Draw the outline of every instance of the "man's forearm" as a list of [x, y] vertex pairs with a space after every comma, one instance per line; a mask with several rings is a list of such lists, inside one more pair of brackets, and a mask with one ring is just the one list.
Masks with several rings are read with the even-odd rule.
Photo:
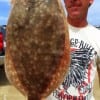
[[99, 80], [99, 88], [100, 86], [100, 63], [98, 67], [97, 65], [97, 69]]

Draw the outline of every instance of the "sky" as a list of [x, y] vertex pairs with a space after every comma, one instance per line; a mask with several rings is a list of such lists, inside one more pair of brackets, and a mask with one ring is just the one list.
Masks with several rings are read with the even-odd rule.
[[[94, 0], [94, 2], [90, 8], [89, 9], [88, 18], [87, 18], [89, 23], [96, 26], [100, 26], [100, 9], [99, 11], [100, 7], [100, 0]], [[11, 8], [10, 1], [11, 0], [0, 0], [0, 25], [6, 25], [7, 23]], [[64, 7], [64, 4], [63, 5]]]

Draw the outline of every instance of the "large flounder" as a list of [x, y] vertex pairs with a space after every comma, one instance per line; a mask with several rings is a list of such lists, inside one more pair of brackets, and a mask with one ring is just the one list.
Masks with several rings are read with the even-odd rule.
[[5, 68], [6, 74], [10, 82], [20, 91], [29, 98], [27, 99], [30, 100], [42, 100], [42, 99], [47, 97], [52, 91], [56, 89], [63, 80], [67, 71], [69, 67], [70, 59], [70, 50], [69, 35], [67, 27], [66, 19], [61, 2], [60, 0], [15, 0], [12, 7], [7, 26], [7, 43], [5, 59]]

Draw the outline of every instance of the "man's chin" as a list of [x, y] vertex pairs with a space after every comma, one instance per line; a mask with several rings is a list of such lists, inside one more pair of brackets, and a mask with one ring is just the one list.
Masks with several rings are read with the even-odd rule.
[[69, 17], [74, 18], [72, 19], [79, 18], [80, 14], [79, 12], [74, 12], [72, 13], [71, 13]]

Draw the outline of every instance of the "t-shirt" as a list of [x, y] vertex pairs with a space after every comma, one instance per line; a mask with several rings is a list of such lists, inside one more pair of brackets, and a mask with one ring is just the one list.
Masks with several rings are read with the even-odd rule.
[[70, 68], [62, 84], [54, 91], [51, 94], [46, 100], [94, 100], [93, 93], [93, 82], [95, 77], [96, 69], [97, 68], [96, 63], [97, 57], [100, 57], [100, 30], [99, 30], [93, 26], [88, 24], [86, 27], [81, 28], [77, 28], [70, 25], [68, 25], [69, 29], [70, 42], [71, 56], [71, 61]]

